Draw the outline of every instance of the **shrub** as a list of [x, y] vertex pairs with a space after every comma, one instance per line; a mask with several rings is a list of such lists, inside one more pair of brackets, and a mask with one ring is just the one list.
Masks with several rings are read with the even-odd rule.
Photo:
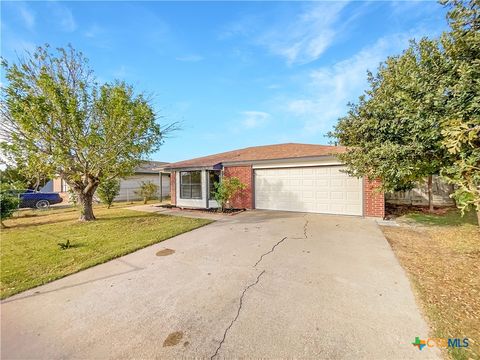
[[158, 186], [152, 182], [148, 181], [149, 182], [142, 182], [140, 188], [136, 193], [137, 194], [143, 199], [145, 205], [149, 200], [150, 200], [156, 197], [156, 195], [158, 190]]
[[75, 207], [78, 205], [78, 196], [76, 192], [72, 189], [69, 186], [67, 190], [68, 195], [68, 199], [69, 203]]
[[0, 224], [2, 228], [6, 227], [3, 223], [4, 220], [10, 218], [13, 214], [18, 208], [19, 204], [19, 198], [8, 194], [2, 193], [0, 193]]
[[244, 190], [247, 186], [241, 182], [237, 177], [226, 177], [221, 179], [221, 183], [214, 183], [214, 195], [215, 199], [220, 206], [221, 211], [223, 212], [228, 202], [240, 191]]
[[115, 197], [119, 195], [120, 189], [120, 179], [111, 179], [102, 181], [98, 187], [97, 192], [101, 202], [107, 204], [107, 207], [110, 208], [112, 204]]

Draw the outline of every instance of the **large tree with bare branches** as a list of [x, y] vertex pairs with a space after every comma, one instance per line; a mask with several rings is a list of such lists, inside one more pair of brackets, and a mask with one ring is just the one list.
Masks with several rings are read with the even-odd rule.
[[92, 204], [94, 192], [102, 181], [129, 175], [139, 163], [162, 144], [166, 134], [174, 129], [175, 125], [160, 126], [156, 121], [157, 117], [148, 99], [142, 94], [135, 94], [132, 87], [120, 81], [98, 85], [84, 55], [70, 46], [53, 51], [48, 45], [38, 48], [13, 64], [1, 59], [7, 83], [2, 86], [0, 131], [2, 151], [7, 161], [19, 163], [29, 172], [61, 177], [77, 195], [81, 210], [80, 220], [95, 220]]

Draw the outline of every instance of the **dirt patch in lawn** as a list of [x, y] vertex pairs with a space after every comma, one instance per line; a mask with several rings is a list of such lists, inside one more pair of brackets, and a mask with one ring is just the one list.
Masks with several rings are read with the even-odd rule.
[[406, 270], [412, 282], [417, 298], [429, 320], [433, 331], [430, 337], [454, 338], [468, 338], [470, 343], [469, 348], [455, 349], [450, 349], [444, 354], [455, 359], [480, 359], [480, 231], [477, 226], [466, 224], [462, 226], [424, 226], [420, 225], [410, 226], [404, 224], [400, 227], [382, 227], [383, 231], [402, 265]]

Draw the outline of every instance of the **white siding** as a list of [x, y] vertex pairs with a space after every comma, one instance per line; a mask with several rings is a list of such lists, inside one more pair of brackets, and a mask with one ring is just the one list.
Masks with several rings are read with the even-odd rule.
[[[125, 201], [140, 200], [140, 196], [136, 193], [139, 189], [143, 181], [144, 183], [149, 181], [155, 184], [159, 187], [157, 195], [158, 199], [160, 196], [160, 174], [137, 174], [121, 180], [120, 185], [120, 191], [119, 195], [115, 199], [115, 201]], [[162, 196], [164, 197], [169, 196], [170, 190], [170, 177], [166, 174], [162, 174]]]
[[363, 202], [362, 179], [352, 177], [342, 172], [343, 166], [316, 166], [310, 167], [263, 169], [254, 169], [255, 197], [255, 208], [260, 209], [283, 210], [289, 211], [312, 212], [332, 214], [357, 215], [363, 215], [362, 206]]

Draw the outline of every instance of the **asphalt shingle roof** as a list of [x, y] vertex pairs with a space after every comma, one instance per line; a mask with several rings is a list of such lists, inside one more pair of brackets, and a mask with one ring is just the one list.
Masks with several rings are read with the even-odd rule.
[[345, 152], [346, 148], [342, 146], [334, 146], [311, 144], [289, 143], [284, 144], [280, 144], [260, 146], [250, 147], [211, 155], [178, 162], [169, 164], [166, 169], [184, 168], [201, 167], [211, 167], [221, 163], [235, 162], [240, 161], [245, 162], [263, 160], [290, 159], [332, 155]]

